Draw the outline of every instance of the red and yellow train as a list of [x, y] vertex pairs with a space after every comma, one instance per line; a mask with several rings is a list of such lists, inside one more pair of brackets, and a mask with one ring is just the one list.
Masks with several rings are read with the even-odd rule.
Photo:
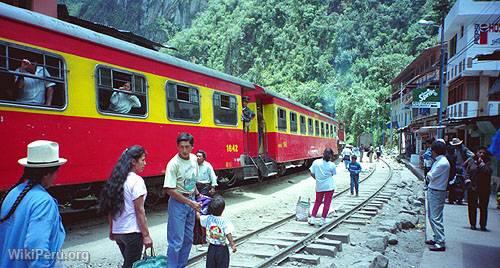
[[[202, 149], [208, 153], [208, 160], [216, 170], [221, 180], [231, 184], [239, 180], [269, 177], [282, 172], [290, 165], [306, 165], [320, 156], [327, 146], [337, 152], [339, 121], [305, 106], [272, 93], [250, 82], [100, 33], [41, 14], [0, 3], [0, 136], [3, 143], [0, 158], [0, 192], [10, 188], [22, 174], [16, 160], [25, 156], [27, 144], [34, 140], [43, 139], [57, 141], [60, 145], [60, 154], [69, 161], [60, 171], [57, 181], [56, 194], [63, 202], [97, 192], [123, 150], [132, 144], [140, 144], [147, 149], [147, 167], [143, 174], [152, 193], [159, 192], [167, 161], [176, 153], [175, 139], [179, 132], [190, 132], [195, 138], [195, 150]], [[16, 75], [43, 81], [45, 85], [52, 85], [54, 92], [51, 105], [26, 103], [18, 100], [15, 79]], [[118, 92], [137, 97], [141, 105], [125, 113], [113, 111], [110, 104], [111, 94]], [[250, 122], [249, 132], [244, 132], [241, 119], [242, 107], [242, 96], [250, 96], [249, 106], [257, 116]], [[38, 76], [21, 72], [18, 68], [22, 59], [30, 59], [48, 71], [48, 75]], [[120, 89], [126, 83], [131, 83], [131, 92], [125, 92]]]

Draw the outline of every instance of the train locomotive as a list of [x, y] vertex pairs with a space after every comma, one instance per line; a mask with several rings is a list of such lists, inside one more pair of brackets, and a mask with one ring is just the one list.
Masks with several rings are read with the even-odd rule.
[[[176, 152], [176, 136], [181, 132], [190, 132], [195, 138], [194, 150], [204, 149], [222, 184], [230, 186], [244, 180], [255, 179], [259, 180], [282, 174], [291, 166], [309, 165], [311, 161], [321, 156], [324, 149], [330, 146], [336, 154], [343, 126], [336, 119], [274, 93], [248, 81], [179, 59], [157, 51], [42, 14], [0, 3], [0, 102], [0, 136], [4, 142], [0, 156], [0, 192], [4, 192], [16, 183], [22, 172], [16, 160], [25, 156], [26, 145], [34, 140], [43, 139], [59, 142], [62, 157], [68, 158], [68, 164], [60, 171], [52, 191], [61, 204], [90, 195], [96, 195], [109, 175], [115, 162], [126, 147], [140, 143], [147, 151], [147, 167], [143, 173], [149, 192], [148, 199], [152, 202], [162, 196], [162, 187], [166, 164]], [[54, 88], [50, 104], [34, 104], [18, 101], [15, 80], [20, 76], [42, 81], [45, 85]], [[116, 92], [137, 98], [139, 104], [126, 112], [111, 109], [111, 98]], [[243, 131], [242, 112], [242, 96], [249, 97], [249, 107], [256, 114], [247, 131]], [[23, 59], [29, 59], [46, 71], [39, 75], [18, 71]], [[126, 82], [130, 87], [130, 91], [122, 90]]]

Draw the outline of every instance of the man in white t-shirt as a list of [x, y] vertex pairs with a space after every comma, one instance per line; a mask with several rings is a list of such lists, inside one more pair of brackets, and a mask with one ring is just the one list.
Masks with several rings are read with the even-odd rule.
[[19, 75], [15, 77], [16, 87], [21, 91], [18, 95], [17, 101], [22, 103], [44, 105], [50, 106], [52, 102], [53, 95], [55, 83], [45, 80], [45, 78], [49, 78], [51, 77], [49, 73], [46, 68], [42, 66], [38, 66], [36, 62], [31, 62], [27, 59], [23, 59], [20, 67], [16, 69], [16, 72], [29, 74], [40, 78], [35, 78], [24, 76]]
[[195, 201], [195, 197], [198, 193], [196, 186], [196, 182], [199, 170], [196, 156], [191, 153], [194, 145], [194, 139], [192, 135], [188, 133], [181, 133], [177, 138], [177, 147], [178, 153], [168, 162], [165, 174], [164, 186], [164, 190], [170, 197], [168, 204], [168, 214], [167, 233], [168, 247], [167, 251], [168, 267], [186, 267], [193, 240], [193, 231], [195, 219], [195, 211], [200, 211], [201, 205]]
[[[115, 112], [125, 114], [130, 112], [133, 107], [139, 108], [141, 107], [141, 103], [137, 96], [134, 95], [116, 91], [112, 95], [110, 99], [110, 104], [109, 109]], [[130, 82], [126, 82], [123, 86], [118, 89], [121, 90], [131, 92], [131, 87]]]

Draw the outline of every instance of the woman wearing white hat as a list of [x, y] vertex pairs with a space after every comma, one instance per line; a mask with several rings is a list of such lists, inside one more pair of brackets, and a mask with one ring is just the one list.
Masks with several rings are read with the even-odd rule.
[[0, 267], [54, 267], [57, 260], [57, 253], [61, 248], [65, 238], [65, 233], [58, 210], [58, 204], [46, 190], [52, 185], [59, 167], [68, 161], [59, 157], [59, 147], [57, 143], [51, 141], [39, 140], [29, 144], [27, 148], [27, 157], [17, 161], [24, 167], [24, 172], [18, 183], [11, 188], [0, 202]]

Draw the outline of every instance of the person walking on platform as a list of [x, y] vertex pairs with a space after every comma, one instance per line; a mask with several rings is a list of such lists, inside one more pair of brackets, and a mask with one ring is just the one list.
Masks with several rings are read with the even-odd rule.
[[168, 264], [168, 268], [177, 268], [186, 267], [193, 241], [193, 232], [195, 221], [195, 212], [200, 211], [201, 205], [194, 200], [198, 193], [196, 184], [199, 168], [196, 155], [191, 153], [194, 145], [194, 139], [192, 135], [188, 133], [181, 133], [177, 138], [177, 147], [178, 153], [168, 162], [165, 173], [164, 190], [170, 197], [168, 204], [168, 214], [167, 233], [168, 247], [167, 252]]
[[345, 165], [346, 171], [348, 168], [348, 166], [350, 162], [350, 158], [353, 153], [352, 152], [350, 148], [351, 147], [353, 146], [349, 145], [346, 145], [346, 146], [342, 151], [341, 153], [343, 157], [343, 161]]
[[20, 179], [3, 197], [0, 201], [0, 267], [18, 268], [31, 267], [55, 267], [57, 262], [57, 255], [60, 251], [65, 238], [65, 232], [59, 212], [56, 200], [48, 193], [47, 189], [52, 186], [60, 166], [68, 161], [63, 158], [59, 158], [59, 145], [51, 141], [39, 140], [28, 144], [27, 157], [21, 159], [17, 162], [24, 167], [24, 172]]
[[480, 214], [480, 228], [482, 231], [486, 231], [489, 197], [491, 190], [491, 181], [492, 171], [489, 166], [490, 160], [490, 156], [485, 147], [481, 147], [475, 156], [466, 161], [465, 168], [469, 177], [466, 183], [468, 186], [468, 194], [467, 198], [468, 206], [468, 212], [470, 227], [472, 230], [476, 230], [477, 208], [479, 208]]
[[[333, 176], [336, 175], [336, 170], [335, 165], [332, 161], [333, 157], [333, 150], [330, 148], [326, 148], [323, 153], [323, 159], [316, 159], [312, 164], [310, 168], [311, 175], [316, 181], [316, 197], [311, 216], [308, 220], [308, 223], [312, 225], [317, 224], [320, 226], [324, 225], [326, 221], [333, 196], [334, 190], [336, 189], [335, 182]], [[319, 207], [323, 202], [323, 207], [322, 218], [317, 221], [316, 218]]]
[[370, 144], [368, 151], [369, 162], [372, 163], [373, 159], [374, 148], [372, 144]]
[[99, 204], [99, 211], [108, 215], [109, 229], [109, 238], [117, 244], [124, 260], [122, 268], [131, 268], [134, 262], [138, 261], [141, 257], [143, 246], [147, 248], [154, 246], [150, 235], [147, 223], [144, 205], [147, 194], [147, 190], [143, 178], [138, 175], [144, 170], [146, 163], [145, 159], [146, 155], [144, 148], [138, 145], [134, 145], [124, 150], [113, 169], [111, 175], [102, 189]]
[[459, 138], [453, 138], [450, 144], [454, 149], [454, 153], [456, 161], [455, 165], [456, 169], [456, 174], [454, 178], [450, 182], [449, 191], [449, 195], [448, 200], [451, 205], [455, 202], [461, 206], [465, 191], [464, 164], [468, 159], [474, 156], [474, 153], [467, 148]]
[[357, 159], [356, 155], [354, 155], [350, 158], [352, 159], [350, 163], [349, 162], [349, 167], [348, 169], [350, 173], [350, 192], [352, 196], [354, 194], [354, 190], [355, 188], [356, 196], [358, 196], [359, 192], [359, 175], [362, 169], [360, 164], [356, 161]]
[[359, 147], [360, 155], [360, 161], [358, 162], [363, 162], [363, 157], [365, 149], [363, 144], [362, 143]]
[[445, 251], [445, 236], [443, 218], [443, 210], [446, 197], [446, 191], [448, 180], [450, 165], [445, 156], [446, 150], [446, 145], [443, 139], [438, 139], [431, 144], [432, 155], [435, 160], [435, 162], [425, 178], [429, 181], [427, 193], [427, 200], [428, 206], [427, 215], [434, 234], [434, 239], [425, 241], [426, 244], [430, 245], [429, 249], [432, 251]]

